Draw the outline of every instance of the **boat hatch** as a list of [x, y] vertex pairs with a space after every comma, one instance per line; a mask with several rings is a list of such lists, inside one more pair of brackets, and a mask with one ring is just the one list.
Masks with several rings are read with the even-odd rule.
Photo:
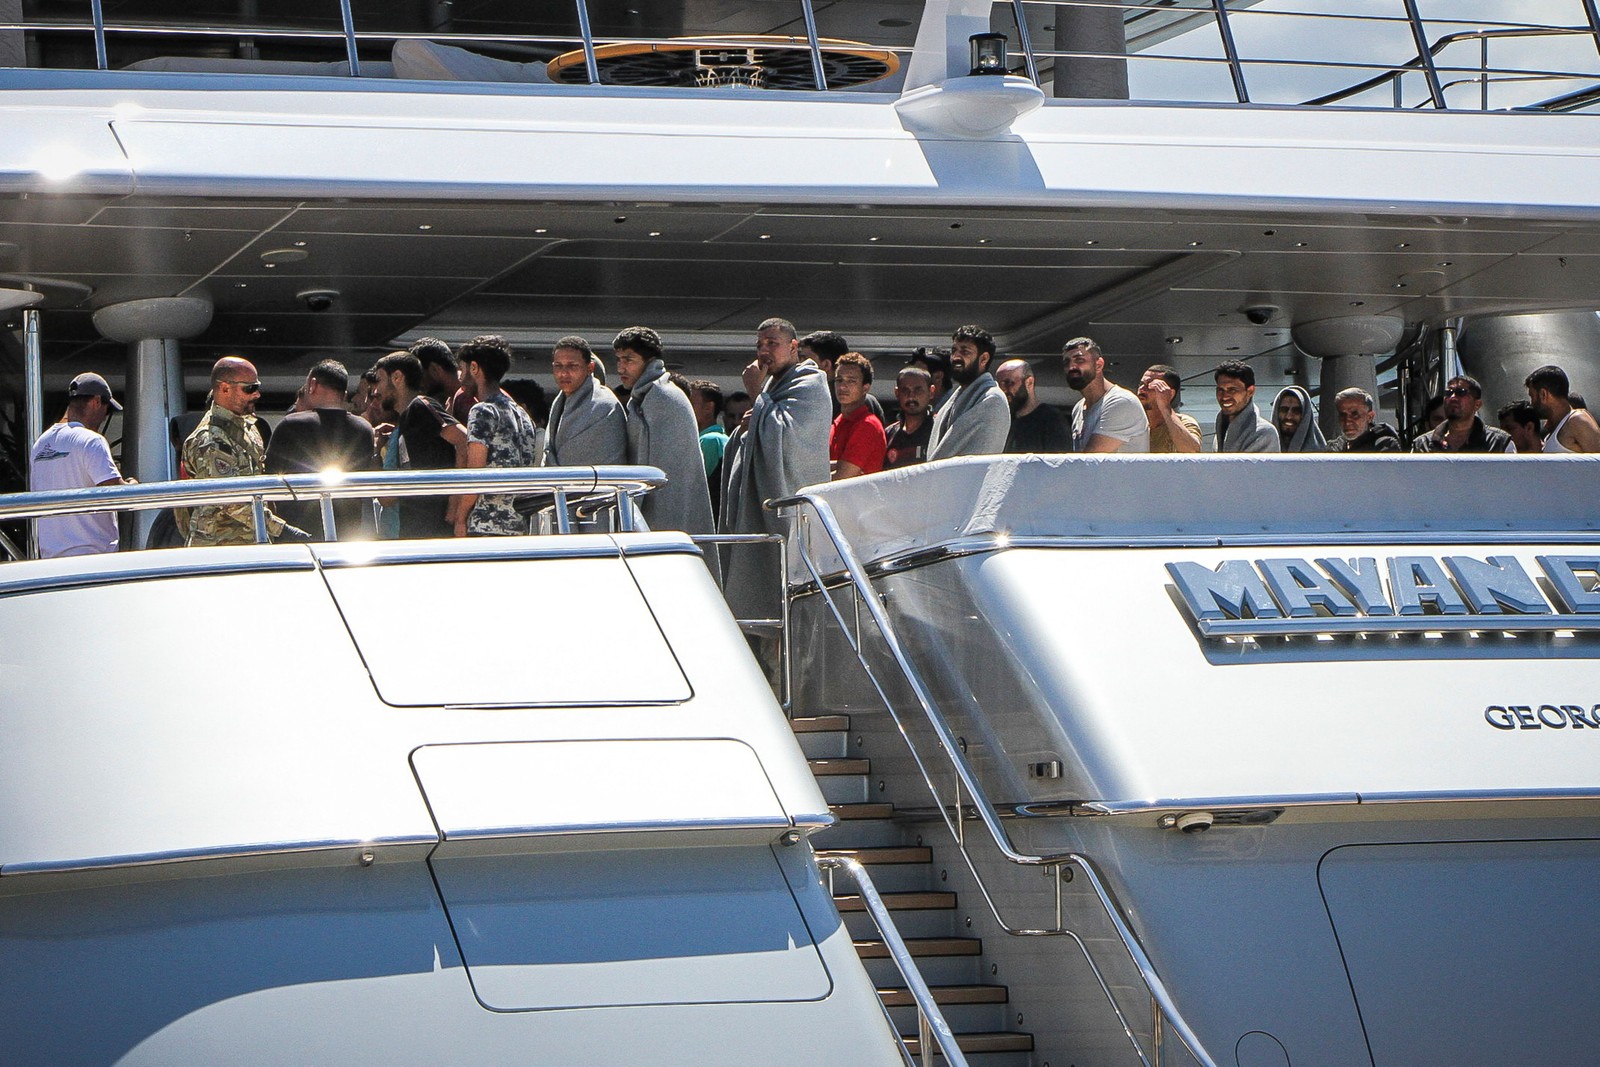
[[[465, 559], [376, 567], [338, 567], [325, 570], [329, 586], [382, 700], [392, 706], [545, 706], [662, 704], [686, 701], [692, 693], [687, 680], [623, 560], [614, 553], [609, 558]], [[436, 656], [419, 654], [420, 644], [394, 638], [408, 631], [461, 657], [459, 670], [440, 671]]]
[[1600, 920], [1590, 902], [1600, 871], [1600, 839], [1355, 845], [1333, 849], [1320, 862], [1319, 879], [1357, 1002], [1375, 1067], [1437, 1063], [1468, 1067], [1526, 1062], [1573, 1063], [1593, 1061], [1593, 1016], [1573, 1000], [1574, 994], [1600, 985]]
[[[828, 997], [832, 984], [772, 843], [788, 824], [753, 750], [736, 740], [592, 741], [426, 746], [412, 760], [444, 839], [430, 862], [476, 995], [484, 1006], [502, 1012], [566, 1007], [816, 1000]], [[690, 842], [672, 831], [697, 831]]]

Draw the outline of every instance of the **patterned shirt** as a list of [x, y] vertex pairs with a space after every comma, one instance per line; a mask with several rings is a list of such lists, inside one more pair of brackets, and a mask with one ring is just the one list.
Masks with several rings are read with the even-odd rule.
[[[261, 475], [265, 473], [265, 450], [254, 416], [239, 416], [218, 405], [213, 405], [184, 443], [182, 457], [189, 477], [198, 479]], [[246, 501], [234, 504], [193, 508], [188, 515], [188, 545], [195, 546], [256, 543], [252, 504]], [[266, 514], [269, 533], [275, 536], [284, 530], [285, 522], [268, 509]]]
[[[469, 442], [484, 445], [488, 453], [486, 467], [532, 467], [538, 465], [538, 445], [536, 431], [526, 412], [503, 392], [497, 392], [494, 396], [473, 406], [469, 414], [467, 428]], [[518, 512], [515, 494], [488, 494], [480, 496], [468, 517], [467, 530], [472, 535], [515, 535], [528, 533], [530, 519]]]

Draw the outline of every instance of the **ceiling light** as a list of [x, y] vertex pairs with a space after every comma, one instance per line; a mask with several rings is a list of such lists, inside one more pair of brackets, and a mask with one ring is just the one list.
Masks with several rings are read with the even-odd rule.
[[1182, 342], [1183, 338], [1177, 335], [1165, 337], [1165, 343], [1169, 345], [1176, 345]]
[[256, 326], [249, 328], [249, 333], [253, 335], [263, 335], [267, 333], [267, 328], [263, 326]]
[[534, 229], [534, 233], [539, 235], [546, 234], [549, 229], [542, 227]]
[[760, 240], [770, 240], [772, 236], [771, 234], [762, 234], [758, 236]]
[[429, 231], [433, 228], [432, 224], [423, 223], [418, 225], [418, 231]]
[[296, 248], [303, 248], [307, 247], [307, 242], [304, 240], [298, 240], [293, 242], [293, 246]]
[[662, 236], [662, 231], [655, 230], [657, 231], [650, 231], [647, 236], [653, 237], [657, 237]]

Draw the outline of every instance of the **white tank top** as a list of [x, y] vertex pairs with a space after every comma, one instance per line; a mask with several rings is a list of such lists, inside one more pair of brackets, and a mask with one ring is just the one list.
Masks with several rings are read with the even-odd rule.
[[1559, 442], [1559, 431], [1572, 416], [1573, 411], [1569, 411], [1557, 425], [1552, 428], [1544, 440], [1542, 449], [1543, 453], [1566, 453], [1572, 451]]

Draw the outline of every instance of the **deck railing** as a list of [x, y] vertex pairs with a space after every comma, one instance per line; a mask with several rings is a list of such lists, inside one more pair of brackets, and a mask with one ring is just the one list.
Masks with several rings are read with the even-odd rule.
[[[991, 24], [1010, 38], [1009, 71], [1046, 85], [1058, 64], [1116, 64], [1128, 74], [1130, 98], [1141, 100], [1453, 110], [1529, 109], [1568, 111], [1590, 106], [1600, 92], [1600, 0], [1549, 0], [1559, 19], [1539, 24], [1528, 14], [1476, 19], [1421, 0], [1385, 0], [1390, 9], [1364, 4], [1304, 11], [1292, 0], [1002, 0], [991, 5]], [[809, 76], [787, 81], [783, 87], [819, 90], [848, 87], [824, 54], [829, 38], [860, 38], [852, 43], [909, 60], [918, 30], [916, 19], [854, 20], [812, 0], [762, 0], [747, 6], [747, 24], [718, 26], [714, 37], [673, 22], [670, 33], [647, 32], [673, 21], [648, 10], [632, 25], [614, 20], [598, 22], [587, 0], [548, 4], [510, 24], [461, 17], [355, 13], [349, 0], [297, 4], [293, 16], [243, 18], [231, 25], [216, 17], [139, 19], [105, 13], [101, 0], [91, 0], [84, 16], [38, 15], [0, 23], [0, 39], [31, 34], [33, 54], [75, 37], [67, 50], [87, 61], [84, 39], [92, 39], [93, 67], [109, 71], [168, 51], [195, 58], [339, 59], [324, 75], [370, 79], [397, 41], [423, 41], [464, 49], [482, 49], [533, 68], [564, 55], [571, 60], [566, 83], [611, 84], [600, 53], [621, 49], [643, 59], [661, 51], [727, 44], [729, 32], [765, 41], [761, 47], [792, 55]], [[1038, 44], [1064, 14], [1106, 20], [1121, 48], [1053, 36], [1053, 48]], [[1543, 38], [1536, 53], [1490, 55], [1490, 41], [1514, 41], [1524, 46]], [[84, 63], [33, 56], [29, 66], [72, 66]], [[548, 81], [542, 71], [503, 80]], [[1452, 54], [1475, 44], [1476, 55], [1456, 61]]]

